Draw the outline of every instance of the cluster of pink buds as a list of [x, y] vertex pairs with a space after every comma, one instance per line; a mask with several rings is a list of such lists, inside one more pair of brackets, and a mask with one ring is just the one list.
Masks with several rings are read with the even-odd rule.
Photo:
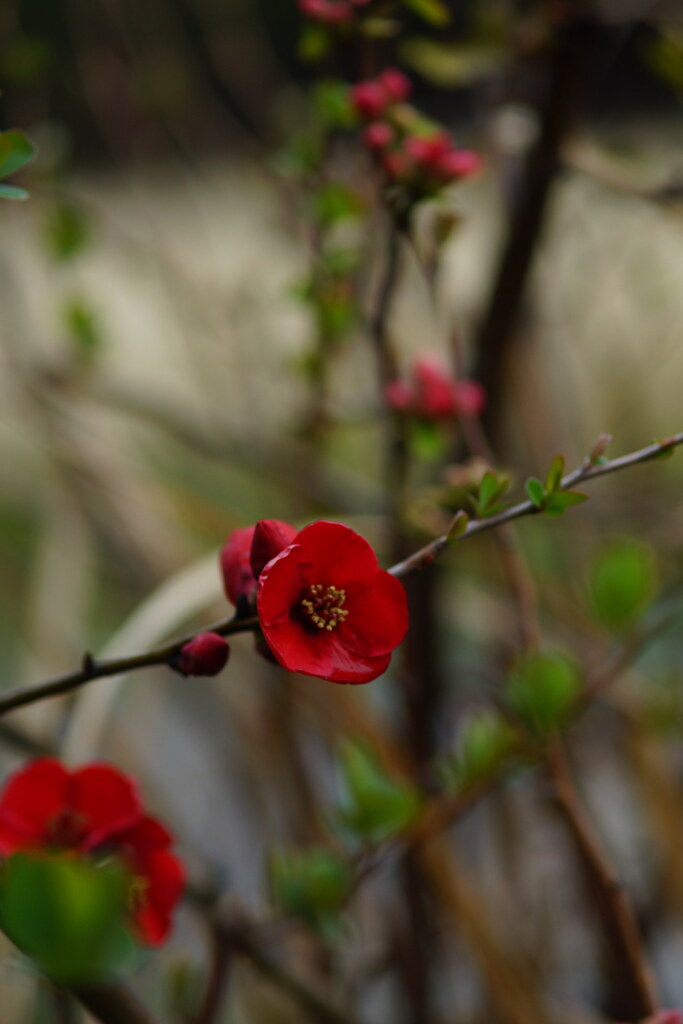
[[366, 123], [362, 137], [366, 146], [380, 166], [389, 182], [405, 186], [417, 197], [428, 196], [450, 183], [470, 176], [480, 170], [483, 161], [477, 152], [456, 147], [449, 133], [423, 118], [407, 101], [412, 93], [412, 83], [399, 69], [389, 68], [373, 79], [362, 81], [351, 87], [351, 102], [358, 116]]
[[476, 381], [466, 379], [456, 380], [438, 356], [430, 354], [416, 358], [408, 380], [396, 380], [389, 383], [385, 390], [385, 398], [390, 408], [395, 412], [424, 420], [443, 420], [480, 415], [485, 406], [486, 398], [484, 390]]
[[352, 22], [360, 8], [367, 6], [373, 0], [298, 0], [298, 6], [301, 13], [307, 18], [329, 28], [346, 25]]

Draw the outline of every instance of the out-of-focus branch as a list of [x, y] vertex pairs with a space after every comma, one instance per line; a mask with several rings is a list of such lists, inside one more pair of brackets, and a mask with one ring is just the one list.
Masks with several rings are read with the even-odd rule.
[[538, 137], [528, 156], [506, 240], [495, 275], [485, 315], [478, 332], [475, 376], [485, 388], [489, 398], [485, 420], [486, 428], [495, 438], [496, 426], [492, 418], [500, 416], [507, 360], [537, 245], [542, 231], [549, 197], [561, 168], [561, 148], [574, 123], [585, 78], [591, 67], [598, 23], [582, 13], [583, 4], [569, 5], [565, 22], [559, 26], [554, 44], [547, 54], [547, 87], [539, 109], [540, 128]]
[[73, 988], [72, 994], [85, 1009], [103, 1024], [161, 1024], [158, 1020], [129, 990], [118, 984], [103, 984]]

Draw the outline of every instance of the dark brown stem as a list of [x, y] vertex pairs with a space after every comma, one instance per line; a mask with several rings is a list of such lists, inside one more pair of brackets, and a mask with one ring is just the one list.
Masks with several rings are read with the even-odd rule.
[[73, 988], [72, 994], [85, 1009], [103, 1024], [160, 1024], [159, 1020], [127, 989], [114, 983]]
[[211, 967], [208, 981], [201, 1005], [196, 1015], [192, 1020], [192, 1024], [211, 1024], [219, 1013], [224, 996], [230, 972], [232, 957], [232, 947], [222, 929], [212, 922], [211, 926]]
[[629, 1015], [629, 1020], [638, 1021], [655, 1013], [658, 1006], [658, 1000], [639, 931], [631, 906], [623, 887], [592, 828], [577, 793], [564, 752], [558, 740], [551, 745], [547, 757], [547, 764], [556, 799], [592, 886], [601, 916], [609, 950], [614, 960], [615, 975], [619, 980], [619, 994], [624, 1006], [619, 1012]]
[[[113, 676], [143, 668], [167, 663], [179, 654], [183, 646], [197, 634], [190, 634], [186, 637], [142, 654], [103, 661], [98, 661], [88, 654], [84, 656], [82, 669], [59, 676], [33, 687], [19, 688], [5, 692], [0, 698], [0, 715], [20, 707], [44, 699], [68, 693], [96, 679]], [[258, 627], [258, 618], [249, 618], [224, 620], [206, 628], [201, 632], [213, 632], [226, 636], [241, 632], [252, 631]]]
[[503, 405], [501, 401], [509, 354], [537, 244], [542, 231], [550, 193], [561, 167], [561, 147], [574, 123], [582, 89], [592, 60], [596, 37], [596, 22], [579, 13], [568, 16], [558, 30], [555, 42], [548, 54], [546, 91], [539, 109], [540, 129], [538, 137], [528, 156], [523, 177], [513, 212], [508, 234], [495, 275], [487, 310], [478, 332], [477, 347], [478, 356], [475, 375], [487, 391], [488, 399], [485, 423], [487, 430], [495, 439], [497, 422]]

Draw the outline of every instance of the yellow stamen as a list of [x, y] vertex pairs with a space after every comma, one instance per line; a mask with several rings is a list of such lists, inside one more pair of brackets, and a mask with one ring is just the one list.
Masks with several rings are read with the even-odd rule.
[[330, 585], [324, 588], [322, 584], [311, 584], [306, 589], [305, 594], [300, 603], [305, 614], [316, 628], [321, 630], [332, 631], [347, 618], [348, 612], [343, 606], [346, 598], [345, 591]]

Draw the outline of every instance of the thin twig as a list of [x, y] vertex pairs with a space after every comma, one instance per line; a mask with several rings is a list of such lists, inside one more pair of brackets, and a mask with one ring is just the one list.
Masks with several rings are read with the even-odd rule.
[[[84, 656], [81, 669], [54, 678], [36, 686], [16, 688], [7, 692], [0, 697], [0, 715], [20, 707], [44, 699], [68, 693], [96, 679], [113, 676], [139, 669], [167, 663], [179, 654], [183, 646], [197, 634], [193, 633], [181, 639], [139, 655], [98, 661], [88, 654]], [[225, 636], [248, 631], [252, 631], [258, 628], [258, 618], [228, 618], [200, 631], [213, 632]]]
[[77, 987], [71, 990], [72, 994], [85, 1009], [103, 1024], [160, 1024], [157, 1018], [127, 989], [121, 985], [104, 983], [99, 985]]
[[[139, 655], [97, 662], [90, 654], [85, 656], [81, 669], [58, 677], [38, 685], [10, 690], [0, 697], [0, 715], [40, 700], [70, 692], [93, 680], [165, 663], [178, 654], [183, 645], [193, 638], [196, 633], [167, 645]], [[624, 456], [595, 464], [590, 458], [561, 481], [561, 490], [567, 490], [579, 483], [601, 477], [662, 456], [683, 443], [683, 431]], [[418, 570], [433, 562], [454, 540], [447, 532], [388, 570], [394, 576], [401, 577]], [[461, 540], [528, 515], [538, 514], [540, 510], [530, 501], [524, 501], [494, 516], [470, 522], [457, 539]], [[204, 628], [201, 632], [212, 631], [224, 636], [258, 629], [258, 617], [239, 619], [231, 618]]]
[[[577, 484], [610, 474], [621, 470], [659, 457], [683, 443], [683, 431], [622, 457], [594, 464], [589, 458], [578, 468], [564, 477], [560, 486], [560, 490], [568, 490]], [[471, 520], [464, 531], [457, 536], [458, 542], [471, 536], [523, 517], [540, 513], [540, 509], [529, 500], [517, 504], [495, 515], [483, 519]], [[395, 576], [400, 577], [428, 565], [446, 549], [454, 540], [448, 532], [402, 561], [391, 567], [388, 571]]]

